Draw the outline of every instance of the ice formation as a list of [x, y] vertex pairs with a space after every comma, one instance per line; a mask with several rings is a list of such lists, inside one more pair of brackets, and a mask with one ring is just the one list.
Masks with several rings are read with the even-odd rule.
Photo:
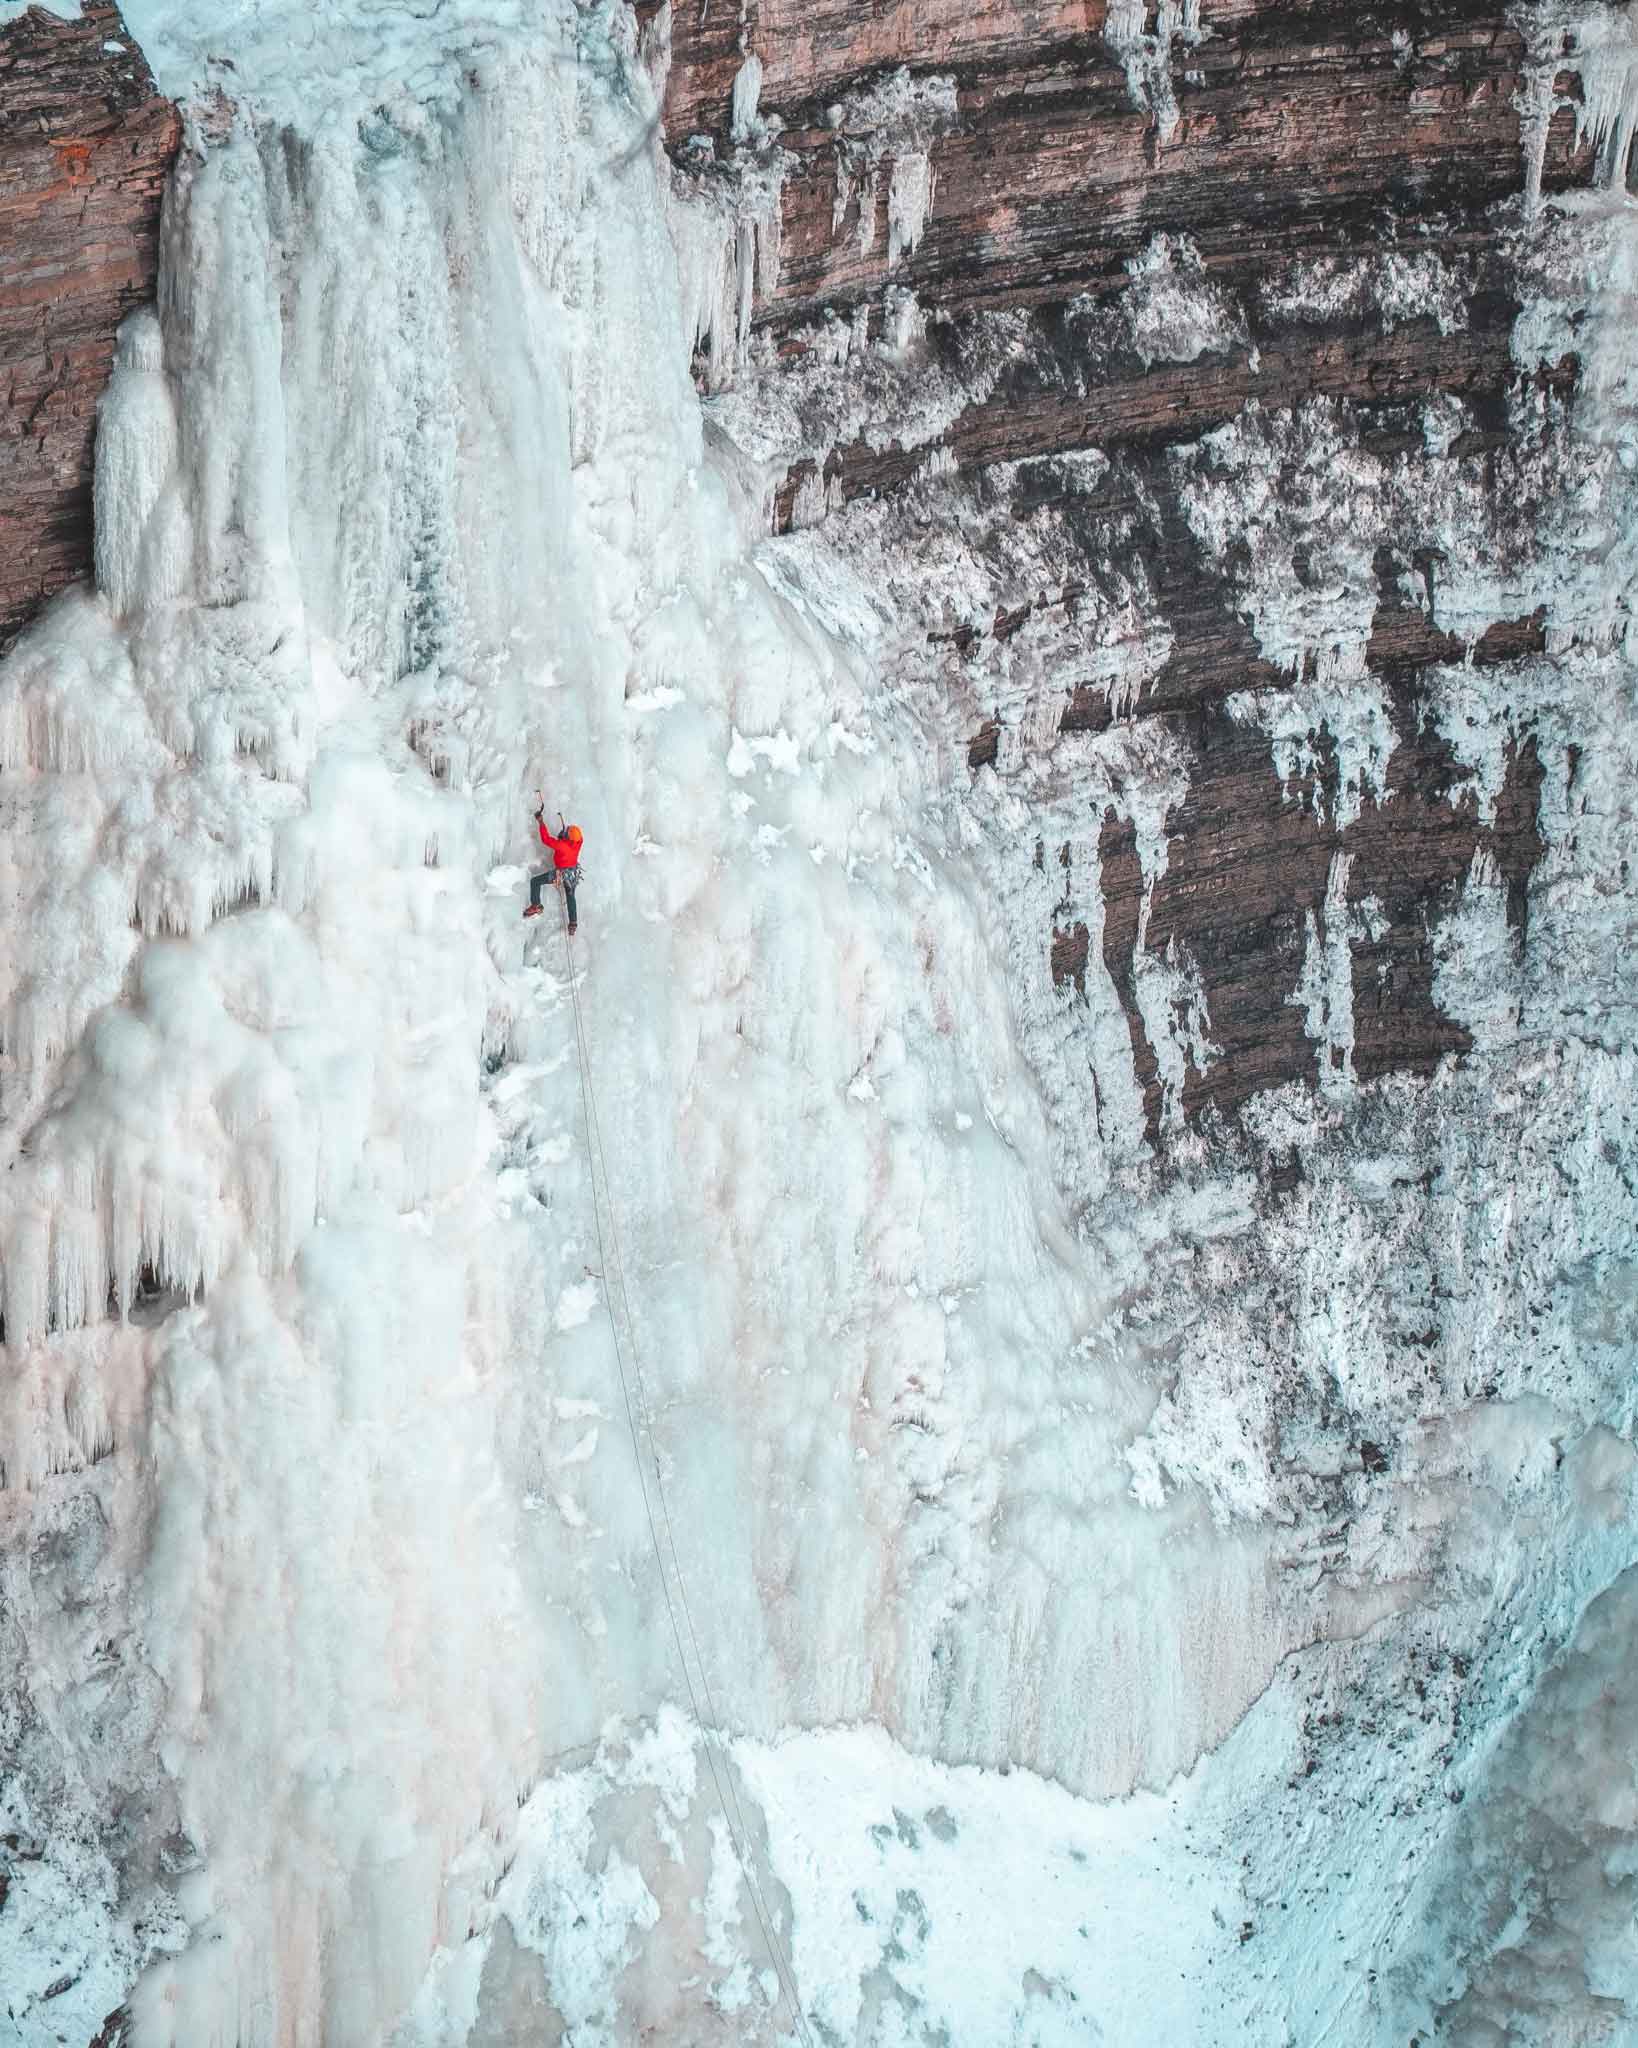
[[1187, 236], [1157, 235], [1126, 267], [1136, 286], [1129, 296], [1132, 347], [1146, 369], [1155, 361], [1190, 362], [1207, 352], [1228, 351], [1245, 341], [1244, 325], [1230, 310], [1222, 293], [1209, 285], [1198, 249]]
[[1574, 74], [1582, 90], [1576, 109], [1577, 135], [1591, 140], [1599, 151], [1598, 182], [1603, 188], [1623, 184], [1638, 117], [1638, 29], [1628, 8], [1598, 0], [1589, 5], [1573, 0], [1544, 0], [1520, 12], [1532, 60], [1523, 114], [1527, 204], [1534, 209], [1541, 204], [1543, 159], [1560, 76]]
[[1363, 678], [1363, 654], [1378, 601], [1373, 554], [1390, 533], [1390, 482], [1377, 458], [1357, 445], [1342, 407], [1315, 399], [1299, 410], [1267, 414], [1256, 403], [1182, 454], [1185, 511], [1208, 559], [1232, 573], [1266, 658], [1299, 677], [1312, 672], [1322, 681], [1353, 682]]
[[827, 125], [837, 132], [832, 228], [840, 236], [851, 210], [855, 212], [855, 244], [862, 255], [873, 247], [877, 232], [877, 213], [884, 167], [887, 180], [888, 263], [890, 271], [920, 243], [933, 199], [935, 182], [928, 146], [930, 139], [954, 123], [958, 107], [955, 78], [940, 74], [914, 75], [905, 66], [872, 85], [855, 91], [826, 110]]
[[1318, 912], [1305, 911], [1306, 943], [1302, 978], [1289, 1000], [1303, 1009], [1307, 1034], [1319, 1048], [1318, 1083], [1322, 1094], [1345, 1092], [1353, 1086], [1354, 998], [1348, 883], [1351, 855], [1340, 851], [1332, 856], [1324, 901]]
[[1152, 113], [1159, 142], [1170, 142], [1181, 120], [1173, 79], [1173, 43], [1189, 47], [1202, 39], [1201, 0], [1156, 0], [1153, 26], [1147, 26], [1151, 10], [1147, 0], [1111, 0], [1103, 30], [1104, 39], [1123, 64], [1133, 105]]
[[[1179, 1165], [1156, 1176], [1126, 1022], [1100, 946], [1101, 821], [1123, 821], [1151, 897], [1188, 780], [1162, 729], [1125, 717], [1166, 659], [1169, 627], [1139, 568], [1080, 600], [1075, 639], [1107, 728], [1063, 730], [1068, 511], [1025, 537], [1048, 597], [996, 651], [983, 708], [938, 669], [927, 627], [983, 629], [999, 597], [970, 532], [933, 524], [910, 577], [893, 510], [864, 502], [775, 541], [732, 453], [710, 452], [688, 368], [697, 343], [717, 384], [744, 362], [755, 281], [777, 275], [778, 163], [757, 154], [754, 74], [736, 100], [752, 160], [673, 180], [654, 148], [652, 84], [624, 12], [473, 0], [414, 22], [368, 6], [289, 19], [201, 5], [131, 12], [169, 90], [219, 87], [231, 45], [239, 113], [193, 135], [168, 203], [160, 307], [129, 320], [101, 415], [95, 589], [66, 593], [0, 665], [7, 954], [1, 965], [4, 1648], [15, 1669], [0, 1833], [25, 1844], [0, 1922], [0, 1987], [27, 2048], [129, 2005], [135, 2046], [791, 2039], [783, 1957], [812, 2030], [835, 2042], [1401, 2040], [1445, 2017], [1481, 2038], [1532, 2000], [1595, 2019], [1635, 2009], [1621, 1902], [1636, 1824], [1621, 1780], [1600, 1803], [1554, 1746], [1565, 1713], [1590, 1771], [1629, 1751], [1635, 1066], [1625, 893], [1638, 765], [1628, 640], [1631, 212], [1611, 185], [1541, 246], [1545, 289], [1514, 335], [1523, 362], [1585, 313], [1584, 489], [1540, 563], [1551, 650], [1529, 680], [1545, 847], [1526, 944], [1482, 856], [1433, 943], [1442, 1003], [1472, 1031], [1474, 1064], [1364, 1090], [1353, 1075], [1353, 948], [1370, 919], [1339, 851], [1295, 988], [1322, 1084], [1260, 1099], [1240, 1154], [1210, 1158], [1175, 1115], [1183, 1078], [1215, 1057], [1197, 962], [1139, 944], [1138, 989]], [[1328, 734], [1338, 830], [1385, 794], [1392, 717], [1360, 672], [1383, 535], [1459, 524], [1462, 485], [1421, 506], [1323, 405], [1244, 418], [1179, 458], [1190, 520], [1288, 682], [1241, 704], [1300, 801]], [[588, 832], [580, 948], [518, 919], [539, 788]], [[1525, 708], [1453, 663], [1435, 698], [1475, 808], [1496, 802]], [[1232, 318], [1170, 250], [1137, 342], [1167, 360], [1238, 343]], [[1198, 6], [1114, 7], [1106, 33], [1167, 136], [1172, 43], [1200, 32]], [[1526, 584], [1501, 555], [1460, 565], [1428, 600], [1439, 626], [1469, 638]], [[1619, 138], [1630, 88], [1616, 14], [1576, 14], [1593, 126]], [[930, 193], [902, 136], [886, 199], [897, 252], [914, 247]], [[1081, 1016], [1041, 955], [1055, 914], [1089, 925]], [[976, 710], [1004, 712], [1012, 785], [964, 764]], [[662, 1472], [676, 1548], [657, 1569], [638, 1471]], [[1301, 1159], [1289, 1203], [1258, 1210], [1252, 1159]], [[647, 1384], [633, 1464], [615, 1333]], [[699, 1636], [678, 1659], [665, 1600], [687, 1586]], [[943, 118], [954, 92], [934, 80], [904, 118]], [[1092, 454], [1063, 465], [1064, 503], [1101, 472]]]
[[696, 176], [671, 171], [668, 215], [677, 256], [685, 320], [693, 346], [704, 353], [709, 389], [727, 384], [750, 340], [754, 294], [771, 290], [777, 280], [781, 233], [780, 171], [776, 151], [771, 163], [734, 166]]
[[[673, 1691], [604, 1322], [579, 1305], [598, 1271], [565, 977], [582, 975], [618, 1224], [687, 1576], [708, 1590], [710, 1662], [731, 1728], [875, 1720], [933, 1753], [1024, 1763], [1102, 1792], [1166, 1778], [1227, 1726], [1264, 1679], [1264, 1597], [1253, 1551], [1180, 1543], [1169, 1568], [1192, 1624], [1187, 1654], [1121, 1547], [1146, 1518], [1065, 1441], [1142, 1397], [1116, 1373], [1076, 1419], [1062, 1412], [1095, 1299], [1051, 1199], [1047, 1120], [988, 967], [1004, 925], [952, 866], [935, 759], [845, 635], [759, 574], [703, 452], [688, 371], [689, 289], [620, 92], [618, 42], [601, 69], [542, 51], [467, 56], [460, 86], [284, 123], [284, 104], [187, 156], [167, 213], [160, 312], [133, 317], [105, 405], [97, 593], [72, 592], [28, 636], [3, 673], [13, 907], [3, 1236], [7, 1343], [35, 1364], [8, 1411], [7, 1479], [84, 1467], [134, 1574], [128, 1606], [105, 1550], [86, 1551], [120, 1681], [153, 1695], [99, 1779], [75, 1784], [89, 1822], [110, 1781], [143, 1787], [120, 1880], [144, 1905], [61, 1936], [144, 1971], [131, 2005], [142, 2043], [363, 2037], [410, 2002], [433, 1949], [487, 1929], [529, 1784], [620, 1714], [638, 1723]], [[516, 922], [529, 793], [542, 783], [587, 826], [598, 950], [578, 963]], [[654, 2024], [688, 2007], [688, 1970], [653, 1961]], [[628, 1947], [617, 1942], [575, 1993], [606, 2006]], [[960, 1619], [976, 1602], [992, 1613], [982, 1657]]]

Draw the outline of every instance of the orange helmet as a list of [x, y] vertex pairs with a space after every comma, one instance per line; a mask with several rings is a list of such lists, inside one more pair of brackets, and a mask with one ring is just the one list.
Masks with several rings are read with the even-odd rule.
[[583, 843], [583, 834], [579, 825], [571, 824], [568, 828], [566, 836], [570, 843], [577, 845]]

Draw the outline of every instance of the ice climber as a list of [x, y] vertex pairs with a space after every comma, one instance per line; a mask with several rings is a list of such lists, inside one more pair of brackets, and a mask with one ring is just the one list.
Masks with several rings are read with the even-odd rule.
[[[542, 843], [553, 852], [553, 866], [533, 874], [530, 879], [530, 902], [523, 912], [525, 918], [542, 915], [541, 894], [545, 887], [562, 884], [567, 908], [567, 931], [572, 936], [577, 930], [576, 892], [580, 876], [579, 862], [584, 835], [577, 824], [568, 824], [560, 837], [550, 833], [544, 823], [543, 806], [533, 813]], [[561, 812], [558, 823], [564, 825]]]

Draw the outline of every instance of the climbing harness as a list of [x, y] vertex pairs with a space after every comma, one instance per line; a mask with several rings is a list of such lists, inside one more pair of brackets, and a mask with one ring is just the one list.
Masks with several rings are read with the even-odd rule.
[[[718, 1802], [774, 1972], [803, 2048], [813, 2048], [813, 2036], [801, 2006], [792, 1964], [781, 1942], [758, 1875], [750, 1835], [722, 1739], [716, 1705], [689, 1604], [664, 1486], [652, 1416], [637, 1350], [597, 1113], [576, 974], [570, 961], [569, 976], [584, 1120], [592, 1169], [593, 1213], [607, 1310], [628, 1425], [650, 1536], [682, 1677], [696, 1725], [701, 1729], [706, 1758]], [[642, 1446], [646, 1435], [652, 1462], [653, 1492]], [[560, 917], [567, 946], [567, 908], [559, 896]], [[689, 1648], [699, 1676], [698, 1691], [689, 1659]], [[606, 1241], [602, 1219], [605, 1206], [609, 1217]], [[626, 1324], [623, 1348], [620, 1325]]]

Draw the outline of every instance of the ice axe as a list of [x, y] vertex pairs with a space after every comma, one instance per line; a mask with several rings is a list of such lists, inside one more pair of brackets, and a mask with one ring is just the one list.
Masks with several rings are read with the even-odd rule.
[[[543, 819], [544, 805], [544, 792], [538, 789], [535, 793], [537, 798], [536, 806], [533, 814], [539, 822]], [[560, 837], [566, 836], [568, 830], [564, 813], [560, 810], [558, 814]]]

